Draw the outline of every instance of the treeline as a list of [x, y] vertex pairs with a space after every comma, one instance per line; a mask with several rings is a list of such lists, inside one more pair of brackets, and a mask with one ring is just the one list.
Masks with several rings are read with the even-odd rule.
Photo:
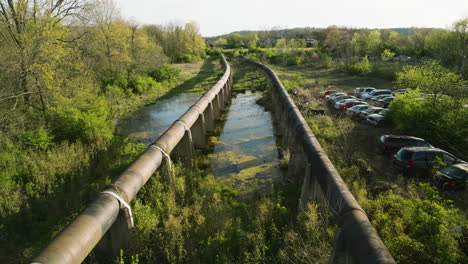
[[196, 24], [158, 26], [154, 25], [143, 26], [122, 17], [113, 1], [105, 0], [92, 1], [84, 0], [0, 0], [0, 220], [0, 263], [27, 262], [37, 250], [50, 240], [51, 234], [60, 230], [70, 216], [77, 211], [142, 151], [141, 146], [115, 136], [112, 121], [126, 112], [167, 93], [177, 82], [179, 70], [168, 63], [199, 60], [205, 57], [205, 47]]
[[384, 52], [387, 54], [423, 57], [429, 57], [439, 60], [444, 66], [460, 72], [465, 76], [468, 72], [468, 42], [467, 38], [468, 26], [468, 19], [463, 19], [454, 23], [450, 29], [420, 29], [416, 28], [404, 29], [357, 29], [333, 26], [323, 29], [309, 28], [285, 30], [274, 29], [269, 31], [247, 32], [234, 33], [216, 38], [209, 38], [210, 42], [214, 47], [235, 48], [299, 48], [314, 47], [334, 58], [339, 58], [349, 62], [354, 58], [361, 58], [367, 56], [381, 57]]

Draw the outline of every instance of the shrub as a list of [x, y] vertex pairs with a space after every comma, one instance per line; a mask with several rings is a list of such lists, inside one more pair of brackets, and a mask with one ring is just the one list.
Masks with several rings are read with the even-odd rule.
[[74, 98], [75, 104], [65, 104], [50, 108], [49, 114], [53, 133], [57, 139], [75, 141], [80, 140], [86, 143], [94, 143], [100, 145], [104, 144], [113, 137], [113, 129], [109, 117], [109, 108], [105, 99], [100, 96], [94, 96], [94, 98], [88, 98], [92, 95], [87, 95], [87, 98]]
[[365, 56], [361, 61], [351, 64], [348, 70], [350, 74], [357, 75], [363, 75], [368, 74], [372, 72], [372, 66], [370, 62], [369, 61], [367, 56]]
[[462, 236], [452, 230], [459, 225], [466, 224], [458, 210], [449, 208], [445, 202], [438, 195], [436, 190], [426, 184], [420, 184], [419, 190], [422, 194], [421, 198], [416, 196], [410, 197], [406, 197], [396, 194], [391, 191], [380, 195], [372, 202], [370, 208], [365, 210], [371, 215], [372, 223], [377, 229], [383, 240], [397, 262], [402, 263], [465, 263], [466, 259], [458, 244]]
[[178, 79], [180, 74], [180, 70], [179, 69], [166, 64], [164, 64], [157, 69], [153, 71], [152, 71], [148, 74], [155, 80], [159, 82], [174, 82]]
[[333, 67], [332, 58], [330, 56], [324, 55], [322, 57], [322, 67], [327, 68], [325, 69], [329, 69]]
[[302, 58], [299, 56], [290, 56], [287, 61], [287, 65], [290, 66], [294, 66], [298, 65], [302, 63]]
[[182, 54], [184, 55], [179, 55], [177, 56], [175, 61], [179, 63], [190, 63], [198, 61], [202, 60], [201, 59], [201, 57], [197, 55], [187, 54]]
[[133, 80], [131, 81], [129, 85], [133, 90], [134, 94], [142, 94], [149, 91], [153, 90], [159, 87], [159, 83], [155, 81], [152, 77], [146, 76], [148, 77], [139, 76], [135, 76]]
[[23, 144], [28, 147], [35, 150], [46, 150], [52, 143], [53, 138], [54, 138], [47, 129], [42, 126], [40, 126], [34, 130], [23, 133], [21, 136]]

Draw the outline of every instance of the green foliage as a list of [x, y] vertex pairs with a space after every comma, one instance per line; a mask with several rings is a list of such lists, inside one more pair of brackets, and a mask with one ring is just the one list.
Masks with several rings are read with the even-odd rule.
[[292, 56], [287, 59], [287, 65], [290, 66], [294, 66], [298, 65], [302, 63], [302, 58], [299, 56]]
[[363, 75], [368, 74], [372, 72], [372, 65], [369, 61], [367, 56], [365, 56], [362, 60], [351, 64], [348, 69], [349, 73], [353, 75]]
[[201, 60], [201, 59], [198, 55], [184, 54], [180, 54], [182, 55], [178, 55], [175, 60], [176, 63], [191, 63], [196, 62]]
[[74, 103], [69, 102], [69, 103], [50, 108], [49, 114], [51, 121], [51, 128], [56, 139], [61, 140], [67, 140], [74, 141], [81, 140], [87, 143], [97, 143], [102, 146], [113, 137], [113, 129], [109, 117], [109, 108], [106, 99], [101, 96], [96, 96], [89, 102], [90, 98], [85, 98], [79, 97], [75, 98]]
[[419, 88], [406, 94], [400, 95], [390, 104], [389, 108], [391, 113], [390, 117], [392, 121], [397, 128], [412, 134], [420, 136], [431, 142], [449, 150], [460, 149], [462, 151], [468, 147], [466, 140], [468, 136], [468, 128], [465, 126], [468, 122], [468, 110], [458, 103], [459, 99], [448, 97], [435, 98], [431, 96], [427, 96], [423, 97], [419, 90]]
[[382, 60], [383, 61], [387, 61], [389, 60], [395, 56], [395, 53], [388, 49], [385, 49], [380, 55], [380, 56]]
[[405, 66], [402, 71], [397, 73], [396, 85], [401, 88], [419, 89], [424, 93], [433, 94], [435, 100], [442, 95], [451, 95], [457, 97], [464, 97], [468, 96], [468, 93], [465, 86], [467, 82], [463, 80], [460, 75], [441, 66], [438, 62], [432, 60], [424, 62], [420, 65], [410, 66]]
[[437, 195], [437, 191], [425, 184], [421, 184], [419, 190], [422, 196], [404, 197], [391, 191], [381, 194], [371, 203], [370, 208], [366, 210], [371, 216], [373, 225], [378, 229], [380, 235], [389, 249], [396, 261], [400, 263], [463, 263], [467, 260], [460, 248], [459, 243], [462, 243], [461, 239], [461, 235], [452, 230], [459, 225], [466, 225], [466, 223], [457, 210], [449, 208], [445, 202]]
[[326, 68], [327, 69], [331, 69], [333, 67], [332, 58], [330, 56], [324, 55], [322, 57], [322, 67]]
[[30, 148], [36, 150], [45, 150], [51, 146], [53, 142], [52, 141], [54, 137], [50, 134], [49, 130], [48, 130], [42, 126], [39, 126], [34, 130], [23, 133], [21, 136], [22, 141], [25, 147]]
[[143, 94], [150, 91], [154, 90], [160, 87], [160, 84], [151, 77], [147, 76], [145, 77], [137, 75], [134, 78], [129, 84], [129, 87], [132, 88], [134, 93], [137, 94]]
[[290, 203], [284, 198], [293, 193], [281, 193], [257, 196], [241, 200], [236, 191], [219, 184], [214, 177], [196, 169], [185, 169], [175, 166], [176, 177], [171, 185], [167, 185], [160, 177], [153, 177], [140, 193], [134, 205], [138, 231], [137, 244], [132, 254], [139, 254], [141, 261], [148, 263], [156, 261], [166, 263], [212, 263], [216, 262], [231, 263], [269, 263], [279, 258], [284, 259], [297, 253], [302, 252], [299, 258], [318, 259], [325, 264], [330, 255], [330, 242], [333, 236], [333, 228], [323, 230], [320, 214], [316, 206], [308, 205], [306, 212], [297, 218], [298, 228], [287, 227], [288, 220], [294, 210], [291, 206], [297, 203], [296, 198]]
[[166, 64], [164, 64], [157, 69], [153, 71], [149, 74], [152, 78], [159, 82], [174, 82], [178, 79], [180, 74], [180, 70], [176, 68]]

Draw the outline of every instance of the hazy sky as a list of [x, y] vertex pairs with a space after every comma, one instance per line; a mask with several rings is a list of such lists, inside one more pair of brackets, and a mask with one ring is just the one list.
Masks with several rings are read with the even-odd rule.
[[468, 0], [323, 0], [317, 1], [309, 0], [174, 0], [115, 0], [125, 17], [134, 19], [142, 24], [164, 24], [170, 22], [185, 23], [191, 21], [195, 21], [200, 25], [202, 36], [214, 36], [241, 30], [253, 30], [270, 29], [274, 27], [286, 28], [301, 27], [325, 27], [332, 25], [355, 27], [379, 28], [400, 27], [436, 27], [445, 28], [450, 26], [454, 21], [468, 17]]

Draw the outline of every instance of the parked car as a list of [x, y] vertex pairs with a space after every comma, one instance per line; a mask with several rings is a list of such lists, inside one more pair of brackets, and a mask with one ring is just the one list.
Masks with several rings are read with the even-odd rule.
[[385, 95], [381, 95], [373, 97], [372, 97], [370, 101], [374, 103], [377, 103], [378, 101], [387, 97], [392, 97], [392, 95], [390, 94], [383, 94]]
[[380, 153], [385, 154], [391, 153], [389, 154], [395, 153], [402, 148], [407, 147], [433, 147], [422, 138], [410, 136], [390, 135], [382, 135], [378, 143], [378, 149]]
[[346, 99], [357, 99], [353, 96], [347, 95], [343, 95], [341, 96], [333, 97], [332, 99], [328, 101], [330, 104], [335, 105], [336, 103]]
[[363, 105], [356, 105], [347, 109], [346, 114], [350, 115], [351, 116], [356, 116], [360, 113], [359, 112], [366, 110], [371, 107], [372, 106], [370, 106], [366, 104], [361, 104]]
[[386, 117], [388, 113], [388, 109], [384, 109], [380, 111], [379, 110], [378, 114], [372, 114], [367, 117], [367, 122], [372, 125], [377, 127], [378, 126], [382, 126], [386, 121]]
[[365, 87], [358, 95], [357, 97], [360, 98], [362, 98], [362, 94], [363, 96], [364, 94], [372, 92], [374, 90], [376, 90], [376, 88], [370, 87]]
[[375, 90], [371, 92], [366, 94], [362, 95], [362, 99], [365, 101], [369, 101], [373, 98], [380, 95], [391, 95], [391, 91], [389, 90]]
[[444, 190], [456, 190], [465, 189], [468, 181], [468, 163], [457, 163], [459, 164], [454, 164], [441, 169], [435, 173], [433, 181], [435, 185], [439, 187]]
[[334, 106], [335, 109], [339, 110], [341, 107], [343, 105], [347, 103], [352, 101], [356, 101], [356, 98], [354, 96], [350, 96], [350, 98], [346, 98], [338, 101], [337, 100]]
[[356, 100], [354, 101], [348, 102], [344, 104], [342, 104], [340, 109], [341, 111], [345, 111], [350, 108], [357, 105], [366, 105], [368, 104], [362, 101]]
[[378, 113], [384, 109], [380, 107], [371, 107], [367, 109], [358, 113], [360, 114], [358, 115], [360, 118], [367, 119], [367, 118], [369, 115]]
[[339, 96], [343, 96], [347, 95], [346, 93], [338, 92], [337, 93], [326, 95], [325, 98], [327, 102], [334, 98]]
[[364, 93], [370, 92], [371, 91], [376, 89], [372, 87], [357, 87], [359, 88], [355, 88], [354, 92], [354, 96], [358, 98], [360, 98], [360, 96]]
[[386, 97], [377, 101], [376, 105], [380, 107], [387, 108], [390, 103], [396, 98], [392, 96], [388, 97]]
[[403, 94], [409, 92], [405, 89], [399, 89], [392, 92], [393, 97], [394, 96], [398, 94]]
[[403, 173], [408, 176], [424, 176], [432, 174], [432, 169], [438, 156], [446, 165], [451, 165], [459, 163], [467, 163], [464, 161], [459, 159], [453, 155], [441, 149], [429, 147], [410, 147], [408, 148], [401, 148], [394, 156], [393, 163], [397, 169]]
[[336, 93], [336, 90], [327, 90], [322, 92], [321, 93], [321, 97], [324, 97], [328, 95]]

